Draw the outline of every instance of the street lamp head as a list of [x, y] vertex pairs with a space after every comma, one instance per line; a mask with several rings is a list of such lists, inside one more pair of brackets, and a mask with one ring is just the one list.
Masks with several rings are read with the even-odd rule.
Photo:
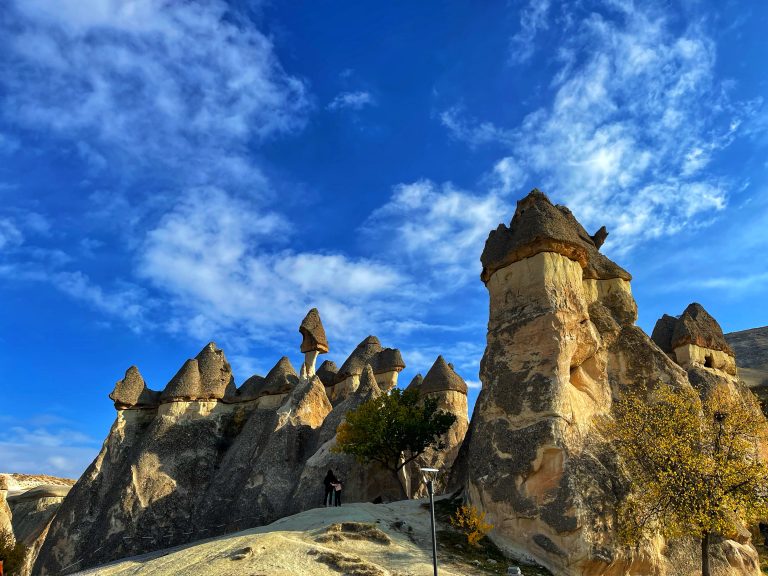
[[425, 481], [430, 481], [430, 480], [434, 481], [436, 478], [438, 473], [440, 472], [439, 469], [433, 468], [419, 468], [423, 476]]

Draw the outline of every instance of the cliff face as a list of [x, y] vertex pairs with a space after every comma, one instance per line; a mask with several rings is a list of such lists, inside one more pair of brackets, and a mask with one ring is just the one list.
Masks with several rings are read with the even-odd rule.
[[[117, 417], [99, 455], [74, 486], [53, 520], [35, 566], [35, 574], [67, 574], [117, 559], [267, 523], [303, 510], [323, 505], [323, 478], [329, 468], [344, 482], [344, 501], [393, 500], [400, 491], [387, 472], [359, 465], [352, 457], [332, 452], [337, 428], [347, 412], [396, 383], [397, 373], [404, 367], [399, 351], [381, 348], [375, 336], [366, 339], [373, 353], [361, 360], [359, 353], [345, 363], [347, 373], [342, 381], [332, 377], [326, 385], [314, 368], [317, 353], [329, 350], [318, 312], [313, 309], [301, 325], [303, 361], [300, 376], [285, 357], [264, 377], [255, 374], [237, 389], [225, 354], [211, 343], [181, 368], [161, 393], [149, 389], [135, 366], [129, 369], [110, 396], [117, 407]], [[449, 449], [454, 451], [463, 438], [453, 435]], [[466, 397], [461, 416], [466, 421]]]
[[762, 327], [737, 332], [733, 332], [725, 335], [726, 340], [735, 353], [736, 361], [741, 379], [763, 399], [768, 399], [768, 327]]
[[[637, 308], [630, 289], [630, 275], [597, 251], [606, 234], [589, 235], [565, 207], [553, 205], [544, 194], [535, 190], [520, 202], [510, 225], [491, 232], [482, 256], [484, 281], [491, 297], [486, 350], [481, 363], [480, 377], [483, 384], [454, 475], [496, 527], [492, 537], [502, 548], [529, 555], [559, 575], [683, 574], [695, 572], [699, 562], [698, 549], [692, 544], [665, 549], [662, 541], [630, 551], [619, 547], [615, 539], [615, 507], [625, 490], [609, 438], [603, 438], [595, 427], [597, 417], [611, 414], [612, 400], [628, 390], [646, 391], [661, 381], [678, 388], [691, 387], [687, 373], [635, 326]], [[747, 568], [731, 566], [721, 551], [716, 554], [715, 574], [757, 574], [756, 563]], [[755, 549], [733, 542], [739, 551], [738, 565], [749, 564]], [[682, 338], [680, 346], [699, 346], [708, 342]]]

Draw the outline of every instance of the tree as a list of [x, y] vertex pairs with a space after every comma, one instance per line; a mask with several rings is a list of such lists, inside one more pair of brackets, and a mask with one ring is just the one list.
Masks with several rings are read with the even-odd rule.
[[646, 398], [631, 393], [616, 404], [613, 420], [605, 419], [601, 426], [608, 437], [613, 438], [630, 483], [629, 491], [619, 508], [619, 536], [626, 543], [636, 542], [645, 535], [657, 531], [669, 538], [690, 535], [701, 538], [702, 576], [710, 576], [710, 539], [713, 534], [728, 535], [734, 533], [742, 522], [752, 522], [768, 513], [768, 468], [761, 453], [761, 447], [766, 439], [766, 422], [754, 397], [748, 393], [743, 396], [716, 388], [703, 403], [693, 389], [673, 389], [667, 385], [660, 385]]
[[408, 496], [399, 475], [401, 469], [430, 448], [440, 450], [446, 447], [441, 438], [456, 421], [456, 416], [447, 412], [437, 410], [437, 399], [430, 397], [422, 398], [417, 390], [401, 390], [397, 388], [368, 401], [346, 414], [345, 421], [337, 428], [337, 444], [333, 451], [354, 455], [360, 463], [378, 462], [396, 478], [404, 499]]
[[24, 563], [25, 556], [27, 551], [25, 546], [14, 539], [13, 533], [7, 530], [0, 530], [0, 559], [3, 563], [3, 569], [6, 574], [11, 575], [20, 573]]

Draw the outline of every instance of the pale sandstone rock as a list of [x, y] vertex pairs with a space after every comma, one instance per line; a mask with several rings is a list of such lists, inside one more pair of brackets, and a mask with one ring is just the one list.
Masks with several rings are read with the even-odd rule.
[[13, 533], [12, 518], [11, 510], [6, 500], [7, 490], [8, 484], [5, 476], [0, 476], [0, 530]]
[[30, 574], [40, 548], [47, 534], [48, 529], [59, 507], [70, 490], [70, 486], [54, 485], [41, 485], [8, 498], [13, 514], [13, 528], [16, 539], [27, 547], [28, 551], [21, 575], [26, 576]]
[[[688, 543], [677, 554], [659, 538], [642, 543], [635, 549], [621, 548], [615, 538], [615, 510], [624, 487], [614, 452], [595, 427], [596, 418], [610, 414], [612, 399], [627, 390], [648, 390], [661, 381], [676, 387], [690, 387], [687, 376], [635, 324], [637, 309], [629, 287], [630, 275], [598, 252], [596, 244], [564, 207], [554, 206], [536, 190], [519, 203], [510, 227], [502, 226], [490, 235], [482, 259], [490, 301], [487, 346], [479, 374], [483, 384], [467, 435], [454, 468], [454, 485], [459, 477], [471, 501], [488, 514], [488, 520], [496, 526], [491, 537], [501, 548], [532, 556], [555, 573], [567, 576], [644, 574], [671, 575], [694, 573], [698, 564], [697, 543]], [[714, 574], [757, 574], [754, 570], [735, 571], [725, 559], [722, 546], [717, 546]]]

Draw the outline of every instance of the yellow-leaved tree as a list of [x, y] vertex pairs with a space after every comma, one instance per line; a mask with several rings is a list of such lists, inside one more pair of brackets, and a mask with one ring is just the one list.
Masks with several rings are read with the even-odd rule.
[[710, 539], [713, 534], [728, 536], [737, 532], [740, 523], [749, 523], [768, 514], [768, 467], [760, 451], [767, 438], [766, 422], [752, 393], [736, 394], [725, 388], [716, 389], [702, 402], [693, 388], [675, 389], [661, 383], [648, 395], [628, 394], [615, 405], [614, 418], [601, 421], [601, 428], [614, 442], [630, 483], [629, 492], [619, 508], [619, 535], [625, 544], [635, 543], [646, 534], [659, 532], [668, 538], [690, 535], [701, 538], [702, 576], [710, 576]]

